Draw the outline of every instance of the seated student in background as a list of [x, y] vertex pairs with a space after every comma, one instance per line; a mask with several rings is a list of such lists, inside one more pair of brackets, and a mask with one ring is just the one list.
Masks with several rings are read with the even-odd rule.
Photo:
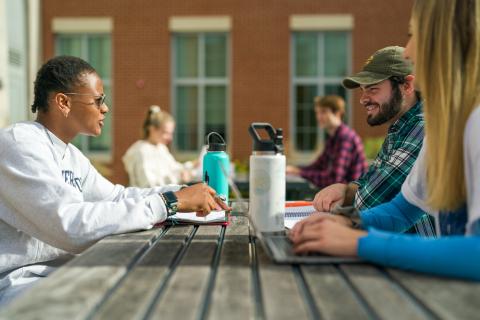
[[195, 166], [199, 165], [192, 162], [181, 163], [176, 161], [167, 146], [172, 141], [175, 128], [175, 122], [172, 116], [168, 113], [162, 110], [157, 106], [151, 106], [148, 111], [143, 126], [143, 132], [144, 138], [134, 143], [127, 151], [123, 158], [124, 165], [129, 177], [129, 185], [139, 187], [151, 187], [190, 182], [193, 178]]
[[182, 188], [178, 185], [145, 189], [125, 187], [111, 183], [98, 173], [87, 158], [70, 142], [79, 134], [94, 136], [100, 135], [108, 108], [106, 104], [103, 85], [95, 69], [86, 62], [76, 57], [60, 56], [47, 61], [37, 73], [34, 90], [35, 95], [32, 112], [38, 112], [36, 120], [18, 123], [0, 131], [0, 305], [7, 303], [37, 280], [44, 277], [75, 254], [80, 253], [105, 236], [150, 228], [178, 211], [196, 211], [207, 215], [212, 209], [228, 208], [216, 195], [214, 190], [203, 184]]
[[[414, 62], [417, 82], [425, 98], [426, 141], [412, 171], [403, 185], [400, 193], [391, 202], [351, 215], [316, 214], [298, 223], [292, 230], [291, 236], [296, 253], [319, 251], [334, 255], [351, 256], [357, 255], [366, 260], [390, 267], [396, 267], [434, 274], [480, 280], [480, 140], [480, 41], [480, 0], [415, 0], [410, 23], [410, 38], [404, 55]], [[444, 238], [425, 238], [414, 235], [393, 233], [406, 229], [422, 216], [423, 210], [435, 216], [439, 232]], [[354, 230], [349, 227], [357, 223], [369, 231]]]
[[365, 157], [363, 145], [360, 138], [355, 131], [342, 122], [342, 118], [345, 112], [345, 101], [340, 96], [331, 95], [323, 97], [316, 97], [314, 101], [315, 105], [315, 113], [318, 125], [327, 132], [328, 137], [325, 143], [325, 147], [323, 151], [313, 163], [305, 167], [287, 166], [286, 171], [287, 174], [298, 175], [310, 181], [319, 188], [323, 188], [335, 183], [347, 183], [360, 177], [366, 170], [368, 165]]

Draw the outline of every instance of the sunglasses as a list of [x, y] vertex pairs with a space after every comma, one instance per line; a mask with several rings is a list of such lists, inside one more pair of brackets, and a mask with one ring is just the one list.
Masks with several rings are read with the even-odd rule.
[[94, 103], [99, 110], [104, 104], [106, 97], [106, 95], [105, 94], [97, 95], [90, 94], [72, 93], [63, 93], [66, 95], [73, 95], [86, 96], [90, 96], [94, 97]]

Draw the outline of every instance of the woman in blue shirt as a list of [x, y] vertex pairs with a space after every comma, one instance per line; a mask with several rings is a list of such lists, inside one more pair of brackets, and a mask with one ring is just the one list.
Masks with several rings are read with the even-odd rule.
[[[357, 255], [365, 259], [382, 265], [441, 275], [480, 280], [480, 143], [477, 139], [480, 135], [480, 47], [480, 25], [476, 24], [480, 17], [480, 0], [416, 0], [410, 23], [410, 37], [404, 55], [415, 64], [417, 82], [425, 99], [426, 140], [415, 165], [398, 195], [390, 202], [362, 212], [358, 216], [317, 214], [296, 225], [290, 235], [297, 253], [319, 251], [336, 255]], [[423, 238], [418, 236], [398, 233], [407, 229], [421, 217], [423, 210], [435, 217], [439, 238]], [[368, 232], [351, 228], [358, 224]]]

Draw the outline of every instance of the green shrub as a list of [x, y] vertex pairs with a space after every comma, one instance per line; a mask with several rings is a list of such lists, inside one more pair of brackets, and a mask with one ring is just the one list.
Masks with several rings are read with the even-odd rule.
[[380, 150], [382, 145], [384, 141], [384, 137], [369, 137], [364, 140], [364, 144], [365, 154], [368, 160], [373, 160], [377, 155]]

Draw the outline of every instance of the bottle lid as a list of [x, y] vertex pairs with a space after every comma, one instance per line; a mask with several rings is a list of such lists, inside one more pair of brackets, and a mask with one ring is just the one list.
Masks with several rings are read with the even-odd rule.
[[[206, 137], [206, 144], [208, 145], [207, 150], [208, 151], [226, 151], [226, 145], [225, 141], [221, 135], [219, 133], [215, 132], [210, 132]], [[217, 140], [220, 140], [220, 142], [213, 142], [211, 141], [211, 137], [217, 137]]]
[[[275, 130], [269, 123], [252, 123], [249, 128], [249, 133], [253, 139], [253, 152], [266, 152], [283, 153], [283, 130], [279, 129]], [[263, 129], [269, 134], [269, 139], [262, 139], [258, 133], [256, 129]]]

